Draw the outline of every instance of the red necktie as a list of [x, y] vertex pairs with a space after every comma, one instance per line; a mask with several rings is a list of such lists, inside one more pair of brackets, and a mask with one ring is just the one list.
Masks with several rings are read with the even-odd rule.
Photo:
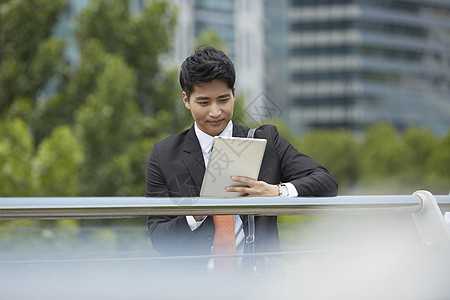
[[[213, 251], [214, 255], [231, 255], [236, 254], [236, 241], [235, 236], [234, 215], [214, 215], [213, 220], [215, 228], [215, 233], [213, 243]], [[215, 258], [214, 263], [214, 270], [221, 273], [231, 273], [237, 269], [237, 257], [231, 257], [229, 258]]]

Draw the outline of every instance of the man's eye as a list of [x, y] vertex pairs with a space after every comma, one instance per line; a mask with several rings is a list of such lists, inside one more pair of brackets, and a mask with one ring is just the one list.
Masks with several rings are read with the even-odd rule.
[[207, 105], [208, 103], [208, 101], [202, 101], [198, 102], [200, 105]]
[[225, 99], [221, 99], [220, 102], [226, 102], [230, 99], [227, 98]]

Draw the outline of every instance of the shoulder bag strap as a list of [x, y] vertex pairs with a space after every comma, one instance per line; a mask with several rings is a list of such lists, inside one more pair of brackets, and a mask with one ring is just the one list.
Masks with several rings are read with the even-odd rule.
[[[248, 234], [246, 238], [246, 242], [248, 245], [249, 253], [254, 255], [255, 251], [255, 243], [254, 245], [255, 239], [255, 216], [253, 215], [248, 215]], [[255, 135], [256, 128], [252, 128], [254, 129], [250, 129], [248, 133], [247, 138], [254, 138], [254, 133]]]

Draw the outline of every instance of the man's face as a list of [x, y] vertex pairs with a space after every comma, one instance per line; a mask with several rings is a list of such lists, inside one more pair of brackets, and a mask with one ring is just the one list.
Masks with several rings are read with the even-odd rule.
[[212, 136], [216, 136], [220, 134], [228, 124], [233, 115], [234, 101], [235, 101], [234, 92], [234, 86], [231, 90], [223, 79], [214, 79], [214, 81], [202, 83], [195, 85], [189, 100], [186, 94], [187, 93], [183, 92], [183, 100], [185, 105], [191, 112], [193, 118], [196, 122], [199, 129]]

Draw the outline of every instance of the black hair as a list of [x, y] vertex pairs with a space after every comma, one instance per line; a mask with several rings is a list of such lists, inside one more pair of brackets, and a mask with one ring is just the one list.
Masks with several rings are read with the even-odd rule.
[[208, 46], [203, 48], [201, 47], [196, 50], [194, 54], [186, 58], [181, 67], [179, 80], [183, 91], [186, 93], [188, 100], [190, 95], [196, 85], [203, 82], [209, 82], [215, 79], [221, 79], [225, 80], [229, 88], [233, 89], [235, 82], [235, 71], [233, 63], [227, 55], [222, 51], [210, 46]]

